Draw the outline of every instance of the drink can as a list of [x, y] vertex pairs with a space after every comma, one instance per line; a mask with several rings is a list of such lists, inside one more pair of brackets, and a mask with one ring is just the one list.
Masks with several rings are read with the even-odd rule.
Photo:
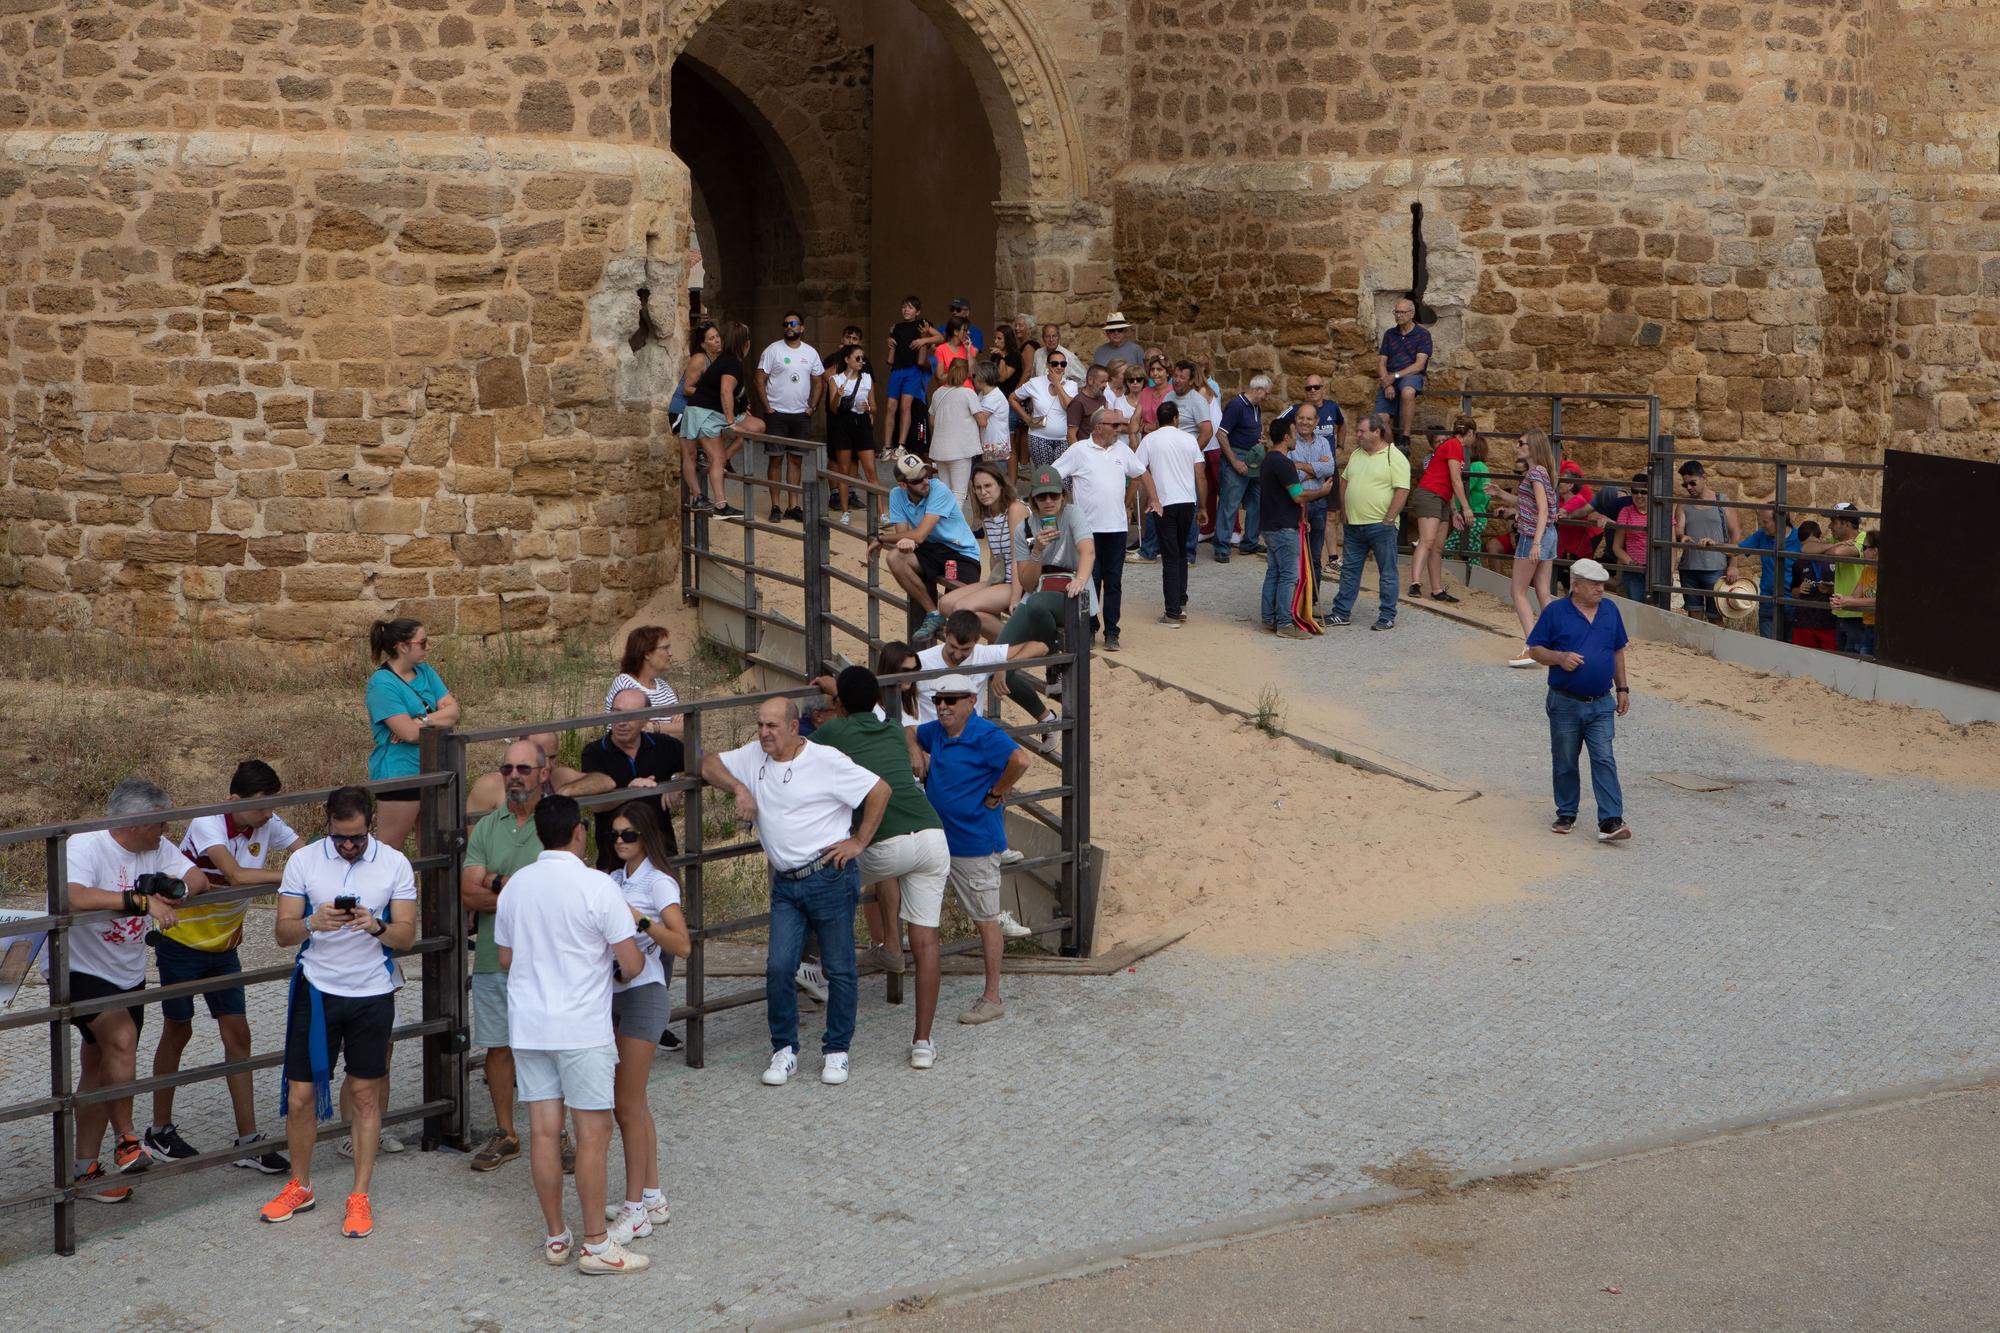
[[948, 559], [944, 565], [944, 579], [949, 582], [957, 582], [958, 562], [954, 559]]

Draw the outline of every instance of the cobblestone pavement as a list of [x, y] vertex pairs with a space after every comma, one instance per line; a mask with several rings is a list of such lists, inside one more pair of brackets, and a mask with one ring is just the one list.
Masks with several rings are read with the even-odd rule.
[[[1901, 1083], [2000, 1066], [2000, 929], [1993, 910], [1989, 793], [1911, 780], [1876, 779], [1752, 754], [1703, 711], [1649, 700], [1619, 738], [1639, 839], [1619, 850], [1563, 843], [1529, 899], [1357, 936], [1343, 947], [1291, 959], [1217, 957], [1181, 947], [1110, 978], [1010, 978], [1006, 1021], [974, 1030], [948, 1023], [978, 982], [946, 978], [939, 1066], [921, 1075], [905, 1067], [908, 1016], [883, 1005], [880, 981], [865, 982], [853, 1082], [836, 1090], [806, 1078], [778, 1091], [757, 1084], [766, 1048], [759, 1010], [734, 1011], [712, 1024], [706, 1071], [663, 1062], [653, 1078], [676, 1222], [644, 1245], [659, 1267], [630, 1283], [594, 1283], [542, 1266], [525, 1162], [479, 1178], [448, 1153], [387, 1159], [376, 1176], [377, 1236], [362, 1246], [340, 1240], [332, 1208], [276, 1228], [252, 1220], [271, 1182], [234, 1169], [146, 1186], [122, 1209], [87, 1207], [79, 1256], [48, 1258], [45, 1210], [0, 1215], [6, 1286], [36, 1301], [0, 1310], [0, 1326], [170, 1328], [248, 1324], [318, 1327], [392, 1317], [415, 1328], [518, 1328], [592, 1324], [637, 1313], [661, 1327], [736, 1326], [859, 1294], [1310, 1201], [1375, 1183], [1363, 1172], [1420, 1148], [1461, 1167], [1485, 1166]], [[1356, 739], [1544, 812], [1539, 673], [1488, 671], [1472, 708], [1464, 643], [1476, 630], [1409, 611], [1393, 635], [1348, 630], [1311, 644], [1246, 644], [1248, 667], [1336, 700], [1361, 688], [1380, 725]], [[0, 1125], [0, 1194], [30, 1185], [46, 1151], [46, 1121]], [[0, 1101], [46, 1089], [40, 1033], [0, 1038]], [[182, 1125], [197, 1144], [219, 1138], [227, 1112], [216, 1088], [189, 1094]], [[1665, 770], [1718, 773], [1745, 785], [1727, 796], [1686, 793], [1642, 777]], [[1199, 587], [1253, 598], [1257, 561], [1203, 574]], [[1147, 636], [1134, 623], [1124, 657], [1144, 667]], [[337, 1198], [342, 1173], [326, 1167], [322, 1186]]]

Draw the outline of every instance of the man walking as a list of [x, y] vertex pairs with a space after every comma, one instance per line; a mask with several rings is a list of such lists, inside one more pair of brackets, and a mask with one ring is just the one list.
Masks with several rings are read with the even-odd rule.
[[1628, 637], [1616, 604], [1603, 598], [1610, 573], [1597, 561], [1586, 558], [1572, 564], [1570, 593], [1545, 605], [1527, 640], [1529, 656], [1549, 669], [1545, 710], [1549, 719], [1556, 814], [1551, 830], [1567, 835], [1575, 826], [1580, 800], [1579, 747], [1587, 747], [1600, 842], [1629, 840], [1631, 831], [1622, 818], [1622, 796], [1613, 749], [1615, 718], [1625, 716], [1630, 705], [1625, 653]]
[[606, 1219], [607, 1163], [617, 1057], [611, 1014], [613, 980], [639, 976], [644, 964], [635, 936], [634, 912], [610, 877], [583, 864], [586, 836], [581, 810], [573, 798], [553, 795], [538, 803], [533, 821], [545, 851], [511, 878], [498, 910], [494, 933], [500, 964], [507, 977], [510, 1019], [522, 1099], [528, 1106], [532, 1139], [531, 1173], [545, 1223], [544, 1259], [558, 1267], [572, 1258], [573, 1238], [563, 1216], [563, 1171], [559, 1146], [566, 1106], [576, 1130], [575, 1183], [585, 1229], [579, 1271], [595, 1276], [643, 1272], [650, 1260], [627, 1251], [609, 1235]]
[[[1207, 456], [1215, 447], [1213, 441], [1215, 426], [1210, 414], [1210, 405], [1197, 384], [1193, 362], [1184, 359], [1177, 363], [1171, 373], [1164, 401], [1171, 401], [1175, 407], [1175, 419], [1171, 422], [1155, 414], [1160, 426], [1175, 425], [1195, 439], [1198, 463], [1203, 481], [1195, 520], [1190, 528], [1186, 545], [1186, 565], [1194, 564], [1200, 540], [1201, 515], [1212, 510], [1217, 482]], [[1137, 559], [1150, 564], [1159, 558], [1158, 519], [1149, 514], [1142, 523], [1142, 537]]]
[[1423, 391], [1428, 363], [1433, 351], [1430, 332], [1416, 324], [1416, 308], [1414, 302], [1407, 298], [1398, 301], [1394, 309], [1395, 324], [1383, 333], [1378, 352], [1378, 390], [1375, 412], [1396, 414], [1396, 440], [1407, 452], [1416, 399]]
[[[1077, 508], [1092, 534], [1096, 555], [1092, 573], [1100, 602], [1105, 650], [1118, 651], [1123, 572], [1129, 526], [1125, 502], [1127, 485], [1144, 470], [1126, 440], [1125, 418], [1107, 407], [1091, 414], [1089, 438], [1072, 445], [1054, 464], [1055, 470], [1070, 484]], [[1094, 633], [1098, 620], [1091, 618]]]
[[[1029, 765], [1028, 754], [998, 726], [976, 715], [972, 704], [979, 686], [968, 677], [941, 677], [937, 694], [938, 718], [917, 728], [916, 741], [924, 757], [926, 794], [944, 825], [950, 852], [949, 884], [979, 933], [985, 973], [985, 991], [959, 1018], [960, 1024], [981, 1024], [1005, 1017], [999, 982], [1003, 940], [999, 924], [1001, 861], [1006, 848], [1003, 808], [1006, 797]], [[927, 1041], [930, 1032], [919, 1007], [919, 1037]], [[927, 905], [935, 922], [936, 905]]]
[[[789, 311], [784, 314], [782, 338], [766, 346], [757, 367], [757, 387], [767, 409], [767, 429], [771, 435], [802, 441], [811, 440], [811, 422], [823, 392], [824, 365], [815, 349], [803, 341], [803, 317], [798, 311]], [[771, 489], [770, 522], [786, 518], [803, 523], [804, 514], [799, 495], [792, 491], [790, 507], [780, 508], [778, 490]], [[784, 450], [785, 480], [795, 486], [801, 482], [802, 455], [794, 450]], [[778, 450], [773, 452], [766, 465], [767, 481], [777, 481], [781, 462]]]
[[1282, 638], [1303, 639], [1312, 637], [1297, 626], [1295, 608], [1301, 577], [1300, 532], [1304, 518], [1302, 505], [1323, 498], [1334, 488], [1331, 480], [1310, 488], [1304, 485], [1290, 456], [1296, 415], [1288, 414], [1272, 421], [1269, 432], [1271, 442], [1259, 469], [1260, 515], [1268, 561], [1260, 602], [1260, 623]]
[[[1148, 497], [1146, 520], [1157, 539], [1162, 568], [1163, 613], [1159, 623], [1176, 629], [1184, 623], [1190, 555], [1194, 548], [1194, 523], [1198, 506], [1205, 502], [1207, 488], [1200, 447], [1194, 435], [1179, 427], [1179, 409], [1174, 397], [1163, 398], [1155, 410], [1159, 426], [1141, 440], [1136, 460], [1144, 472]], [[1141, 560], [1146, 556], [1142, 542]]]
[[1364, 558], [1374, 557], [1378, 580], [1378, 616], [1371, 628], [1380, 631], [1393, 629], [1398, 601], [1397, 533], [1401, 512], [1410, 492], [1411, 472], [1408, 456], [1391, 444], [1389, 417], [1380, 411], [1363, 420], [1342, 476], [1345, 525], [1339, 587], [1329, 625], [1348, 626], [1358, 593]]
[[853, 925], [859, 894], [859, 858], [874, 836], [891, 798], [888, 784], [834, 748], [800, 738], [798, 705], [792, 700], [772, 699], [758, 707], [757, 740], [736, 749], [703, 756], [702, 780], [733, 793], [739, 822], [753, 825], [769, 865], [771, 913], [767, 962], [767, 1015], [774, 1055], [761, 1080], [768, 1086], [783, 1086], [797, 1069], [798, 1013], [794, 982], [809, 924], [819, 937], [829, 989], [821, 1082], [838, 1085], [847, 1081], [858, 994]]
[[1224, 407], [1219, 437], [1221, 483], [1214, 527], [1214, 556], [1216, 563], [1228, 563], [1231, 534], [1239, 507], [1244, 511], [1240, 553], [1248, 555], [1264, 552], [1258, 541], [1259, 521], [1258, 471], [1263, 455], [1263, 425], [1260, 408], [1272, 385], [1269, 375], [1254, 375], [1245, 390]]

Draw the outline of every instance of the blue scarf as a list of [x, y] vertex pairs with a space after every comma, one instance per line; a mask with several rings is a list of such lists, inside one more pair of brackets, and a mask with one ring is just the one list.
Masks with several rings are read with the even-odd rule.
[[[297, 1001], [300, 988], [304, 988], [310, 1016], [308, 1037], [309, 1053], [316, 1099], [317, 1120], [324, 1122], [333, 1118], [333, 1101], [331, 1091], [331, 1065], [322, 995], [303, 975], [302, 961], [295, 968], [288, 992], [287, 1015]], [[285, 1069], [280, 1067], [279, 1117], [282, 1121], [288, 1113], [289, 1083]]]

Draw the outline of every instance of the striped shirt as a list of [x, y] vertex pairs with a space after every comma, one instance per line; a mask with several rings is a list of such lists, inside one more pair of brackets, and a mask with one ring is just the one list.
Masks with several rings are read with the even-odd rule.
[[1543, 521], [1547, 530], [1553, 530], [1557, 515], [1557, 508], [1553, 489], [1547, 470], [1538, 465], [1533, 465], [1523, 478], [1517, 494], [1518, 500], [1515, 519], [1515, 531], [1522, 541], [1533, 541], [1537, 526], [1537, 506], [1534, 493], [1539, 486], [1547, 512]]
[[1014, 577], [1012, 532], [1006, 510], [983, 519], [983, 527], [989, 550], [989, 562], [998, 576], [993, 581], [1003, 584], [1011, 583]]
[[619, 692], [630, 689], [640, 690], [647, 695], [650, 707], [672, 706], [678, 702], [676, 693], [663, 677], [656, 677], [652, 687], [647, 687], [630, 675], [622, 673], [616, 677], [607, 693], [604, 712], [615, 712], [614, 700]]

